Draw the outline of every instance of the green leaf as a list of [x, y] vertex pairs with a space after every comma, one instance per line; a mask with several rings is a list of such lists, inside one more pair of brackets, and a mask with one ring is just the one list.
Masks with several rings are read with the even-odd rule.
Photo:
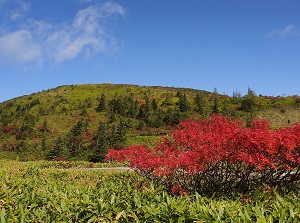
[[4, 208], [2, 208], [1, 215], [1, 223], [6, 223], [6, 218], [5, 220], [6, 212]]

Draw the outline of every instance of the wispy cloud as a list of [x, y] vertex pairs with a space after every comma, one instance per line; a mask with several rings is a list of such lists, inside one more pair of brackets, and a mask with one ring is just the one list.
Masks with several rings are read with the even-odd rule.
[[78, 11], [71, 23], [53, 24], [31, 18], [22, 24], [22, 29], [12, 30], [0, 33], [0, 58], [3, 63], [23, 63], [47, 61], [52, 61], [56, 63], [60, 63], [67, 60], [71, 60], [81, 55], [88, 59], [91, 55], [96, 55], [100, 53], [108, 53], [114, 49], [115, 39], [110, 33], [106, 26], [106, 21], [115, 15], [125, 15], [125, 10], [120, 5], [110, 2], [93, 5]]
[[41, 57], [41, 47], [39, 44], [35, 43], [30, 32], [26, 30], [19, 30], [17, 31], [5, 34], [0, 37], [0, 54], [2, 61], [10, 63], [25, 63], [30, 62], [35, 60], [38, 61]]
[[284, 38], [293, 34], [295, 34], [295, 26], [292, 24], [288, 24], [284, 29], [280, 30], [273, 31], [268, 33], [267, 36], [270, 37]]
[[12, 21], [16, 21], [16, 20], [24, 18], [25, 15], [29, 12], [30, 8], [30, 4], [22, 0], [0, 0], [0, 11], [1, 15], [8, 19]]
[[16, 1], [17, 6], [15, 10], [12, 11], [10, 15], [10, 19], [14, 21], [18, 19], [23, 18], [24, 14], [25, 14], [29, 11], [30, 7], [30, 5], [26, 2], [20, 1]]

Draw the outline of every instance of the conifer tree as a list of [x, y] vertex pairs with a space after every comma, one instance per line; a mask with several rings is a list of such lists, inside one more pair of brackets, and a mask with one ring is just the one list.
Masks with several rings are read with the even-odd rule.
[[57, 157], [61, 156], [63, 152], [64, 148], [64, 143], [63, 139], [61, 135], [59, 135], [55, 142], [55, 144], [52, 150], [46, 155], [46, 159], [49, 160], [53, 160]]
[[103, 161], [107, 153], [108, 148], [109, 144], [107, 132], [107, 125], [102, 122], [100, 122], [98, 129], [98, 130], [94, 139], [96, 140], [96, 146], [95, 146], [92, 154], [89, 159], [92, 162], [99, 162]]
[[44, 136], [41, 141], [41, 150], [43, 151], [47, 151], [48, 149], [47, 142], [46, 144], [46, 139]]
[[185, 112], [190, 110], [190, 105], [185, 94], [180, 94], [179, 99], [179, 101], [177, 103], [178, 109], [179, 107], [180, 112]]
[[148, 121], [149, 115], [150, 117], [150, 112], [151, 108], [148, 96], [145, 94], [144, 100], [145, 98], [145, 104], [142, 104], [139, 109], [139, 111], [137, 115], [137, 118], [143, 120], [147, 123]]
[[248, 88], [248, 89], [246, 97], [250, 99], [254, 99], [255, 97], [256, 96], [254, 91], [249, 87]]
[[198, 92], [195, 96], [194, 99], [195, 111], [200, 114], [203, 115], [204, 113], [204, 107], [205, 107], [203, 95]]
[[219, 111], [219, 106], [218, 102], [219, 104], [219, 99], [218, 92], [216, 88], [214, 88], [214, 91], [212, 97], [213, 97], [212, 100], [212, 113], [218, 113]]
[[116, 129], [115, 140], [116, 138], [116, 143], [123, 144], [126, 140], [127, 126], [126, 122], [122, 119], [121, 119], [119, 124]]
[[106, 99], [104, 94], [102, 94], [100, 99], [99, 102], [98, 106], [96, 110], [97, 112], [101, 112], [106, 111]]
[[164, 106], [168, 106], [172, 105], [171, 98], [171, 94], [168, 92], [166, 92], [165, 97], [165, 99], [161, 105]]
[[115, 113], [113, 109], [111, 109], [110, 112], [109, 119], [109, 123], [114, 123], [116, 120]]
[[152, 109], [155, 111], [156, 111], [158, 107], [157, 102], [155, 99], [152, 99], [151, 104]]

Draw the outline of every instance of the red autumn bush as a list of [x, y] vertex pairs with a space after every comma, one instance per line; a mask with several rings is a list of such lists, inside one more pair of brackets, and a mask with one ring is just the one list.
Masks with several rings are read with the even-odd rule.
[[177, 129], [174, 129], [169, 137], [163, 139], [161, 143], [152, 150], [149, 148], [141, 146], [132, 146], [120, 151], [110, 150], [107, 156], [108, 159], [115, 159], [119, 161], [128, 160], [131, 167], [135, 168], [137, 172], [158, 182], [168, 187], [171, 192], [175, 185], [184, 191], [191, 192], [197, 191], [202, 194], [225, 193], [229, 193], [233, 190], [244, 192], [264, 185], [273, 186], [288, 186], [300, 180], [300, 125], [296, 123], [293, 127], [288, 127], [276, 130], [270, 130], [268, 122], [263, 120], [254, 120], [251, 127], [247, 128], [240, 122], [215, 115], [208, 119], [204, 119], [197, 121], [185, 121], [180, 123]]

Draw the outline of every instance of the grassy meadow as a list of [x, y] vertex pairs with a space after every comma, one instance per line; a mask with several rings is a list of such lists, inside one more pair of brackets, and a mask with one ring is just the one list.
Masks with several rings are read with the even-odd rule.
[[[101, 163], [108, 149], [116, 147], [120, 149], [133, 145], [145, 145], [153, 149], [181, 120], [205, 118], [216, 113], [229, 118], [241, 120], [247, 125], [255, 118], [269, 119], [272, 129], [288, 126], [300, 121], [300, 96], [277, 97], [257, 96], [250, 88], [247, 95], [243, 96], [236, 92], [231, 96], [219, 94], [216, 90], [212, 92], [190, 89], [155, 86], [151, 87], [120, 84], [88, 84], [63, 86], [15, 98], [0, 104], [0, 223], [9, 222], [187, 222], [196, 223], [219, 222], [300, 222], [300, 203], [299, 192], [281, 193], [271, 190], [259, 190], [246, 194], [234, 194], [230, 197], [203, 197], [197, 194], [191, 194], [184, 196], [177, 196], [167, 193], [165, 188], [131, 171], [124, 172], [112, 171], [86, 171], [79, 168], [123, 166], [119, 163]], [[57, 157], [65, 157], [69, 162], [52, 162]], [[106, 98], [101, 107], [101, 97]], [[97, 160], [93, 164], [87, 161]]]
[[280, 195], [274, 191], [258, 191], [245, 195], [237, 195], [230, 198], [208, 198], [193, 194], [185, 196], [174, 196], [166, 193], [163, 187], [154, 185], [151, 181], [147, 180], [133, 172], [101, 171], [86, 171], [74, 168], [89, 167], [89, 162], [49, 162], [45, 161], [33, 162], [22, 162], [1, 160], [0, 165], [0, 216], [1, 222], [130, 222], [193, 222], [197, 223], [212, 222], [300, 222], [300, 198], [294, 193]]

